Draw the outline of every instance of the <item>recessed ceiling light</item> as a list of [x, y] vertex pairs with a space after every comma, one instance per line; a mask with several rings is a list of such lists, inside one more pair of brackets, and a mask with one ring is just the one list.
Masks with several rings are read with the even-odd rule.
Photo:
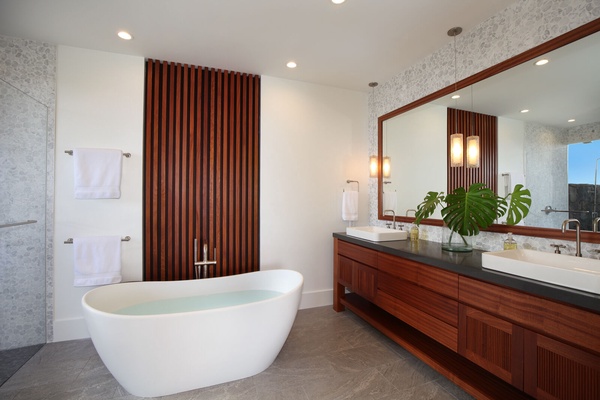
[[525, 109], [524, 109], [519, 112], [523, 113], [527, 113], [531, 110]]
[[331, 3], [337, 4], [341, 4], [345, 2], [345, 0], [330, 0], [333, 2]]
[[125, 31], [119, 31], [117, 34], [121, 39], [126, 40], [130, 40], [132, 39], [132, 35], [129, 33]]
[[541, 59], [535, 62], [536, 67], [537, 66], [541, 66], [546, 64], [550, 61], [547, 59]]
[[285, 65], [289, 68], [296, 68], [297, 66], [296, 62], [292, 61], [290, 61]]
[[460, 95], [456, 94], [451, 97], [452, 99], [456, 99], [460, 98]]
[[575, 119], [569, 119], [568, 122], [575, 122]]

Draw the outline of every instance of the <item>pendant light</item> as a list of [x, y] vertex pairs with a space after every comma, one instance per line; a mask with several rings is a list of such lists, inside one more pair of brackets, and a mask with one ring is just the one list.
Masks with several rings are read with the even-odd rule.
[[479, 136], [476, 136], [474, 130], [474, 125], [473, 118], [474, 120], [473, 101], [473, 85], [471, 85], [471, 123], [470, 136], [467, 137], [466, 142], [467, 164], [467, 168], [479, 168], [480, 164], [480, 145]]
[[[455, 133], [450, 136], [450, 167], [463, 167], [463, 133], [458, 132], [457, 121], [457, 109], [455, 106]], [[454, 64], [455, 86], [455, 94], [457, 90], [457, 61], [456, 38], [462, 31], [462, 27], [454, 27], [447, 32], [448, 36], [454, 37]]]
[[[379, 164], [377, 155], [372, 155], [369, 162], [370, 176], [374, 178], [378, 177]], [[389, 178], [390, 176], [391, 165], [390, 164], [390, 157], [384, 157], [382, 167], [383, 178]], [[375, 89], [378, 85], [378, 82], [371, 82], [367, 85], [372, 88], [372, 95], [374, 107], [375, 109]]]

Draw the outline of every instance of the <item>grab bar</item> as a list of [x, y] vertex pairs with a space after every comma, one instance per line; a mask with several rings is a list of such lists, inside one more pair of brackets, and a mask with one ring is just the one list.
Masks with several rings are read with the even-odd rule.
[[[128, 153], [123, 153], [123, 156], [127, 158], [130, 158], [131, 157], [131, 153], [130, 153], [126, 152]], [[64, 152], [67, 154], [72, 155], [73, 155], [73, 150], [65, 150]]]
[[0, 228], [6, 228], [11, 227], [24, 225], [36, 223], [38, 221], [36, 220], [27, 220], [27, 221], [11, 223], [4, 224], [0, 225]]
[[[73, 238], [68, 238], [68, 239], [64, 241], [64, 244], [73, 244]], [[126, 236], [121, 238], [121, 241], [130, 241], [131, 239], [131, 237], [130, 236]]]
[[553, 209], [552, 206], [546, 206], [545, 209], [541, 210], [541, 211], [546, 213], [546, 215], [547, 215], [554, 212], [555, 213], [562, 212], [569, 213], [588, 213], [591, 211], [579, 211], [565, 210], [561, 210]]

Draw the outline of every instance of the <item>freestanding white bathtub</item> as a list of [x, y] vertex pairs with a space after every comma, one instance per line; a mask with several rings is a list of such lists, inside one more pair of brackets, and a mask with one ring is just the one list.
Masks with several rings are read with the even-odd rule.
[[[120, 384], [131, 394], [142, 397], [161, 396], [232, 381], [260, 373], [272, 364], [286, 340], [296, 316], [301, 297], [303, 278], [299, 272], [288, 270], [269, 270], [225, 277], [200, 280], [125, 283], [99, 287], [88, 292], [82, 299], [85, 320], [95, 348], [106, 366]], [[149, 315], [122, 315], [115, 313], [123, 308], [150, 301], [227, 293], [248, 290], [263, 290], [280, 292], [275, 297], [244, 304], [201, 310]]]

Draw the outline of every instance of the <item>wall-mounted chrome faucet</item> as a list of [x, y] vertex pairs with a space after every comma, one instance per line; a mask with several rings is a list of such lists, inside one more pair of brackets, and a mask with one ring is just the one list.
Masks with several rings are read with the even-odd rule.
[[598, 227], [600, 219], [600, 217], [597, 217], [593, 219], [592, 228], [593, 228], [593, 232], [598, 232]]
[[577, 219], [568, 219], [563, 221], [562, 226], [562, 233], [566, 233], [565, 232], [567, 228], [568, 224], [572, 222], [575, 223], [576, 229], [576, 254], [574, 254], [578, 257], [582, 257], [581, 248], [580, 231], [581, 225], [579, 220]]
[[383, 215], [385, 216], [386, 214], [391, 212], [393, 217], [392, 225], [392, 229], [396, 230], [396, 220], [395, 222], [396, 215], [394, 210], [388, 209], [383, 211]]
[[[194, 257], [195, 277], [196, 279], [203, 278], [207, 278], [208, 274], [207, 269], [209, 265], [217, 265], [216, 256], [216, 247], [214, 250], [214, 260], [210, 261], [208, 259], [208, 245], [205, 243], [203, 246], [203, 261], [198, 261], [197, 256], [197, 239], [194, 239]], [[202, 273], [200, 276], [200, 267], [202, 267]]]

